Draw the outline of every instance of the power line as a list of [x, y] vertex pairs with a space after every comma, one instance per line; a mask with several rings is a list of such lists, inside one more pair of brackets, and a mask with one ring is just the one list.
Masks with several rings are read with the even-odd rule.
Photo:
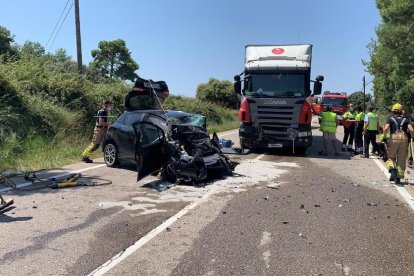
[[67, 12], [63, 20], [60, 25], [60, 26], [53, 39], [49, 48], [48, 52], [50, 52], [51, 49], [55, 40], [57, 37], [63, 25], [67, 18], [69, 13], [71, 10], [73, 6], [73, 1]]
[[46, 49], [55, 32], [59, 24], [68, 5], [70, 0], [67, 0], [65, 7], [64, 7], [58, 20], [55, 25], [53, 30], [46, 44], [45, 43], [45, 47]]

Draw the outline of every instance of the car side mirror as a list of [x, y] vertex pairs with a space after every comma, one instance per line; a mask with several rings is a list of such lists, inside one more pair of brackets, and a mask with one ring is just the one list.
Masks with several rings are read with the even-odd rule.
[[234, 81], [235, 79], [234, 86], [234, 93], [235, 93], [239, 95], [241, 95], [241, 82], [240, 77], [241, 76], [238, 75], [234, 76]]

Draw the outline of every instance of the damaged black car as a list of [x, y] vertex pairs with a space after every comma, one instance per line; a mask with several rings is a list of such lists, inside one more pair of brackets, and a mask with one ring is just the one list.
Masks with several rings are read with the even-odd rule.
[[[231, 175], [238, 163], [230, 160], [220, 149], [219, 140], [216, 133], [211, 139], [206, 127], [206, 118], [202, 115], [170, 110], [141, 110], [140, 98], [144, 100], [149, 86], [157, 92], [155, 83], [145, 84], [145, 80], [139, 82], [140, 89], [134, 88], [126, 97], [125, 105], [127, 110], [113, 122], [106, 135], [103, 145], [104, 159], [108, 167], [116, 167], [120, 161], [124, 161], [136, 163], [138, 172], [137, 180], [140, 180], [149, 175], [161, 174], [161, 177], [173, 183], [183, 182], [190, 183], [198, 183], [204, 180], [209, 176], [215, 176]], [[162, 90], [167, 89], [164, 82]]]
[[135, 159], [137, 163], [138, 175], [138, 181], [148, 175], [158, 172], [167, 180], [171, 182], [180, 182], [197, 183], [206, 179], [209, 175], [231, 175], [238, 163], [230, 160], [227, 156], [223, 154], [218, 143], [220, 141], [215, 133], [211, 139], [205, 127], [205, 120], [204, 116], [176, 111], [173, 117], [169, 117], [167, 111], [165, 114], [165, 123], [157, 122], [137, 122], [133, 124], [136, 137]]

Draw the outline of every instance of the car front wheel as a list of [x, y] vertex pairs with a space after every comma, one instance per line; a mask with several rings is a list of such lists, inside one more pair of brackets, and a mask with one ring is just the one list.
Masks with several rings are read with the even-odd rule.
[[112, 143], [109, 143], [105, 146], [104, 151], [104, 160], [107, 166], [110, 167], [116, 167], [119, 163], [118, 151], [116, 146]]

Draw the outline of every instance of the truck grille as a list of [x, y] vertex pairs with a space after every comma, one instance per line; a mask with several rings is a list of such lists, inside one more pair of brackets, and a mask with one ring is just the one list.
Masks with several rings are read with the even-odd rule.
[[298, 121], [300, 109], [300, 105], [296, 106], [272, 106], [258, 105], [254, 107], [253, 104], [253, 110], [256, 109], [253, 113], [256, 118], [253, 119], [254, 124], [262, 129], [264, 135], [268, 137], [274, 137], [281, 140], [288, 140], [290, 136], [286, 133], [288, 128], [298, 128]]

